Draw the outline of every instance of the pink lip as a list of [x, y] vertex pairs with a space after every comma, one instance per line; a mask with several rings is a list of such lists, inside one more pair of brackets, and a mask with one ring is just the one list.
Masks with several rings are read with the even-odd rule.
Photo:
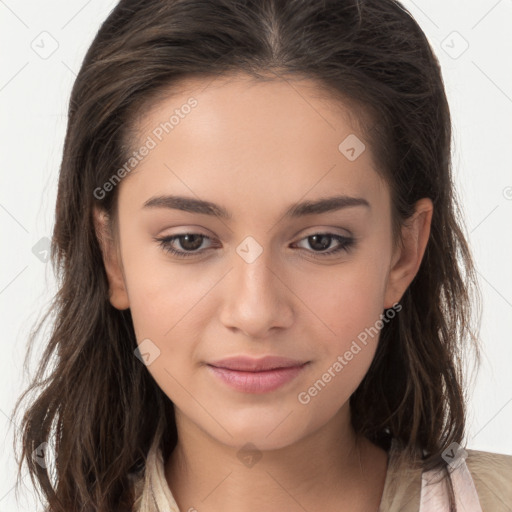
[[292, 366], [260, 371], [243, 371], [217, 367], [211, 365], [207, 365], [208, 369], [225, 383], [236, 390], [248, 393], [264, 393], [273, 391], [295, 378], [303, 369], [309, 363], [305, 363], [299, 366]]
[[295, 367], [303, 365], [306, 361], [302, 361], [284, 357], [270, 355], [260, 358], [255, 358], [241, 355], [243, 356], [238, 356], [230, 357], [208, 363], [210, 365], [215, 367], [241, 371], [248, 371], [253, 372], [258, 371], [271, 370], [279, 368], [284, 368]]

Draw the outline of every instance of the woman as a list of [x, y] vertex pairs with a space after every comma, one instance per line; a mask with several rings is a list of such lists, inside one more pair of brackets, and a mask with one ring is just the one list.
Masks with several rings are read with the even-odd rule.
[[[465, 409], [462, 353], [478, 352], [477, 336], [470, 322], [471, 292], [476, 289], [473, 264], [457, 210], [450, 165], [450, 116], [438, 62], [417, 23], [399, 3], [391, 0], [299, 1], [186, 0], [167, 2], [122, 0], [104, 22], [86, 56], [73, 88], [58, 192], [52, 254], [62, 284], [55, 301], [56, 322], [33, 387], [40, 383], [52, 356], [57, 363], [24, 417], [22, 455], [42, 488], [49, 511], [288, 510], [422, 510], [495, 510], [511, 505], [512, 457], [464, 449]], [[52, 484], [41, 448], [55, 435], [56, 482]]]

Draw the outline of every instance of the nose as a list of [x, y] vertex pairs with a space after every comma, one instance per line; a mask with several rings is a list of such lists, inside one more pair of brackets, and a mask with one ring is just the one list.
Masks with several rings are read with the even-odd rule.
[[272, 261], [270, 251], [263, 250], [255, 259], [245, 259], [237, 253], [233, 255], [233, 267], [224, 280], [222, 290], [222, 304], [220, 314], [220, 320], [227, 329], [240, 331], [250, 339], [262, 339], [268, 337], [270, 329], [287, 328], [292, 324], [294, 315], [294, 295], [289, 282], [290, 278], [281, 266]]

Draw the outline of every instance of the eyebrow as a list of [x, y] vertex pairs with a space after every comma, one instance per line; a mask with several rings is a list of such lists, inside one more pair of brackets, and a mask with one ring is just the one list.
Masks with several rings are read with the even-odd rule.
[[[213, 216], [221, 219], [228, 220], [232, 220], [232, 214], [223, 207], [212, 202], [189, 197], [172, 195], [161, 195], [150, 198], [144, 203], [143, 208], [162, 208], [175, 209], [191, 213], [195, 213]], [[292, 204], [284, 213], [284, 217], [292, 219], [312, 215], [336, 211], [344, 208], [360, 206], [371, 208], [369, 202], [364, 198], [341, 195], [333, 196], [310, 201], [305, 201]]]

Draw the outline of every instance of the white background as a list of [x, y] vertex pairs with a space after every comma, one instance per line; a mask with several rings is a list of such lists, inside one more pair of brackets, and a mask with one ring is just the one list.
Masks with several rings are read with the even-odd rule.
[[[45, 2], [0, 0], [0, 33], [3, 61], [0, 70], [2, 184], [0, 188], [0, 221], [3, 252], [0, 279], [0, 304], [4, 326], [2, 346], [5, 355], [0, 359], [0, 431], [4, 448], [0, 454], [0, 511], [35, 510], [30, 504], [30, 491], [16, 503], [14, 489], [16, 467], [12, 451], [12, 436], [16, 426], [10, 419], [14, 401], [26, 384], [22, 369], [27, 337], [30, 329], [55, 290], [51, 267], [37, 258], [31, 249], [43, 238], [52, 235], [58, 173], [66, 125], [67, 105], [72, 85], [84, 55], [97, 30], [116, 2], [103, 0], [78, 1], [50, 0]], [[481, 335], [484, 359], [471, 396], [467, 429], [468, 448], [512, 454], [512, 253], [512, 0], [475, 0], [462, 2], [453, 0], [409, 0], [403, 2], [421, 25], [440, 60], [453, 118], [454, 168], [483, 296], [483, 310]], [[52, 55], [44, 60], [31, 48], [44, 36], [49, 49], [53, 37], [59, 46]], [[52, 35], [39, 35], [45, 31]]]

